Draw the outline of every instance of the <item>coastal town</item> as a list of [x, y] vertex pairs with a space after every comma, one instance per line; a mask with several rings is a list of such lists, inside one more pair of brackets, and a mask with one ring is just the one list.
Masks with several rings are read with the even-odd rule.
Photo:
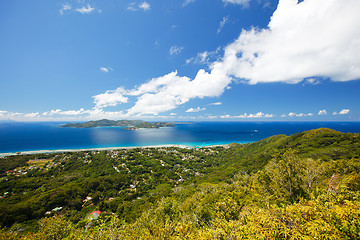
[[[90, 211], [100, 210], [98, 203], [102, 201], [107, 204], [114, 202], [138, 201], [148, 197], [158, 195], [158, 187], [162, 186], [169, 189], [190, 180], [194, 177], [199, 177], [207, 166], [207, 160], [228, 148], [223, 146], [206, 147], [202, 148], [157, 146], [157, 147], [128, 148], [107, 150], [88, 150], [57, 153], [17, 154], [2, 157], [2, 161], [11, 161], [13, 165], [17, 160], [19, 166], [2, 171], [0, 177], [0, 184], [2, 192], [0, 205], [6, 203], [3, 201], [12, 201], [20, 196], [22, 200], [34, 201], [34, 207], [39, 209], [40, 217], [48, 216], [73, 209], [77, 209], [79, 217]], [[77, 191], [77, 197], [73, 196], [68, 199], [63, 198], [62, 194], [55, 194], [45, 206], [38, 203], [45, 200], [38, 199], [40, 194], [54, 188], [57, 184], [60, 189], [67, 188], [71, 191]], [[68, 184], [72, 185], [78, 179], [83, 179], [79, 185], [86, 184], [86, 188], [72, 189]], [[103, 186], [104, 175], [109, 177], [105, 177], [110, 185]], [[102, 207], [98, 214], [108, 208]], [[24, 184], [30, 181], [34, 184]], [[16, 182], [16, 187], [10, 187]], [[88, 177], [84, 179], [83, 173]]]

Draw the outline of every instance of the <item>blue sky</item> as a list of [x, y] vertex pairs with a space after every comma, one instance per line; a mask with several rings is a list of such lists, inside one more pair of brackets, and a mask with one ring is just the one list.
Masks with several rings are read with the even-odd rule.
[[151, 0], [142, 1], [122, 0], [93, 1], [81, 0], [56, 1], [40, 0], [31, 1], [16, 0], [2, 0], [0, 7], [0, 120], [35, 121], [81, 121], [101, 119], [138, 119], [167, 121], [182, 120], [260, 120], [275, 121], [279, 120], [316, 121], [360, 121], [360, 112], [360, 2], [356, 0], [307, 0], [299, 2], [295, 0]]

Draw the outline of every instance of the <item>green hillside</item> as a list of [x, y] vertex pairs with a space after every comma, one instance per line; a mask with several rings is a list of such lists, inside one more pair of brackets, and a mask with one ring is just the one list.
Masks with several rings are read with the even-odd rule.
[[172, 127], [176, 126], [172, 123], [162, 122], [158, 122], [152, 123], [140, 120], [115, 120], [101, 119], [103, 120], [91, 121], [83, 123], [70, 123], [60, 126], [62, 127], [83, 128], [105, 127], [117, 127], [121, 126], [126, 127], [132, 127], [128, 129], [132, 130], [140, 128], [151, 128], [168, 127]]
[[[360, 239], [360, 134], [341, 133], [330, 129], [321, 128], [289, 136], [281, 135], [271, 137], [258, 142], [246, 144], [233, 144], [222, 147], [192, 148], [142, 148], [126, 150], [83, 152], [18, 156], [11, 156], [0, 159], [1, 170], [0, 193], [3, 197], [0, 201], [0, 223], [3, 228], [0, 233], [0, 238], [9, 239], [195, 239]], [[94, 217], [94, 211], [100, 211], [99, 217]]]

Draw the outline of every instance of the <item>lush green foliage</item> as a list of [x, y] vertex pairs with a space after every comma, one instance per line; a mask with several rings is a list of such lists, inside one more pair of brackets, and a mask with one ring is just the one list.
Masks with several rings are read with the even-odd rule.
[[[289, 136], [275, 136], [256, 143], [242, 145], [233, 144], [228, 147], [219, 147], [195, 149], [169, 148], [136, 149], [115, 151], [69, 153], [33, 157], [42, 159], [41, 164], [31, 160], [21, 168], [28, 173], [17, 176], [9, 174], [0, 182], [0, 193], [8, 192], [0, 202], [0, 219], [2, 226], [7, 228], [0, 231], [0, 238], [11, 239], [214, 239], [360, 239], [360, 134], [346, 134], [327, 129], [317, 129]], [[89, 214], [95, 210], [101, 210], [100, 218], [95, 219]], [[8, 162], [21, 156], [13, 156], [3, 159]], [[19, 173], [20, 166], [13, 171]], [[59, 210], [53, 210], [57, 207], [64, 207]]]
[[60, 126], [63, 127], [83, 128], [104, 127], [110, 127], [121, 126], [130, 127], [127, 129], [148, 128], [171, 127], [175, 127], [176, 126], [172, 123], [162, 122], [156, 122], [152, 123], [140, 120], [121, 120], [115, 121], [117, 120], [113, 120], [101, 119], [103, 120], [91, 121], [83, 123], [70, 123]]

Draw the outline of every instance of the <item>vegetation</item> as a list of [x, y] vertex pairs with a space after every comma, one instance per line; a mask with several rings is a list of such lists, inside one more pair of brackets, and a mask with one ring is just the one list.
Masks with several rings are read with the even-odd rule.
[[[1, 169], [0, 194], [4, 197], [0, 200], [0, 239], [192, 239], [360, 239], [360, 134], [346, 134], [323, 128], [287, 136], [277, 135], [252, 144], [233, 144], [222, 147], [192, 148], [141, 148], [128, 150], [84, 152], [15, 156], [11, 156], [0, 159]], [[90, 214], [100, 210], [99, 218]], [[6, 169], [13, 167], [10, 173]]]
[[105, 127], [109, 127], [124, 126], [129, 128], [125, 129], [131, 130], [135, 130], [141, 128], [151, 128], [170, 127], [174, 127], [176, 126], [172, 123], [162, 122], [156, 122], [152, 123], [140, 120], [113, 120], [101, 119], [103, 120], [84, 122], [86, 123], [70, 123], [60, 126], [62, 127], [83, 128]]

